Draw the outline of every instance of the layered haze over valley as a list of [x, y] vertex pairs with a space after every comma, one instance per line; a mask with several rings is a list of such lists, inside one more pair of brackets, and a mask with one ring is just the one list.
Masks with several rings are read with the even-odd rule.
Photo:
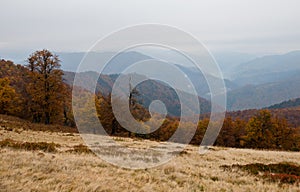
[[[211, 52], [223, 73], [226, 88], [227, 96], [227, 110], [232, 111], [250, 109], [259, 109], [300, 97], [300, 51], [296, 50], [282, 54], [275, 54], [259, 56], [252, 54], [233, 52]], [[192, 81], [197, 91], [199, 97], [210, 100], [210, 91], [206, 80], [202, 73], [194, 67], [192, 63], [188, 63], [181, 55], [171, 50], [155, 49], [149, 49], [128, 51], [118, 56], [115, 61], [109, 63], [109, 69], [105, 70], [110, 73], [107, 75], [114, 79], [113, 75], [121, 74], [122, 70], [134, 63], [147, 59], [160, 59], [175, 65], [183, 71]], [[94, 52], [90, 54], [89, 61], [85, 71], [77, 71], [77, 68], [84, 57], [86, 52], [55, 52], [60, 57], [62, 68], [65, 72], [65, 78], [69, 84], [73, 83], [69, 76], [73, 73], [80, 73], [88, 79], [92, 76], [98, 78], [100, 69], [98, 67], [101, 62], [100, 58], [104, 59], [113, 57], [117, 53], [109, 52]], [[25, 58], [22, 60], [18, 60], [17, 56], [11, 56], [16, 63], [25, 64]], [[205, 104], [203, 112], [208, 112], [208, 104]], [[105, 82], [101, 81], [98, 86], [105, 86]], [[217, 78], [212, 75], [208, 78]], [[178, 114], [178, 112], [173, 113]]]

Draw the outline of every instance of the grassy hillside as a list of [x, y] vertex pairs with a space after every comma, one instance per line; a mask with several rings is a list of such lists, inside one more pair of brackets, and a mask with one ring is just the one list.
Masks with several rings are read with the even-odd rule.
[[[243, 169], [239, 169], [237, 165], [249, 165], [248, 167], [254, 163], [269, 164], [286, 163], [299, 167], [300, 157], [300, 153], [290, 152], [262, 151], [246, 149], [239, 149], [211, 147], [207, 154], [202, 155], [198, 154], [198, 146], [188, 146], [183, 153], [169, 162], [161, 166], [155, 168], [142, 170], [133, 170], [125, 169], [113, 166], [100, 159], [88, 150], [78, 134], [58, 131], [54, 132], [46, 131], [39, 131], [35, 129], [33, 124], [27, 123], [23, 126], [24, 122], [16, 118], [2, 115], [0, 118], [0, 154], [0, 191], [7, 191], [127, 191], [299, 191], [299, 182], [297, 179], [297, 173], [286, 173], [286, 175], [293, 174], [292, 178], [296, 178], [296, 182], [284, 182], [284, 180], [271, 180], [269, 176], [265, 177], [260, 175], [256, 175]], [[119, 144], [135, 147], [146, 147], [158, 144], [155, 142], [121, 138], [114, 138]], [[50, 152], [41, 146], [54, 146], [54, 150]], [[261, 170], [260, 174], [265, 174]]]

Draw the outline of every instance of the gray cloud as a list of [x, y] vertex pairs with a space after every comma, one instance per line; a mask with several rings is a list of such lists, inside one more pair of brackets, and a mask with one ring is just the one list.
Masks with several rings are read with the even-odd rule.
[[87, 49], [97, 40], [120, 28], [141, 23], [158, 23], [171, 25], [189, 32], [202, 41], [211, 49], [240, 51], [247, 52], [284, 52], [296, 48], [300, 43], [300, 13], [298, 9], [300, 5], [300, 0], [267, 0], [263, 1], [255, 0], [229, 0], [225, 1], [219, 0], [204, 1], [200, 0], [154, 0], [150, 1], [132, 0], [49, 0], [0, 0], [0, 21], [1, 25], [0, 38], [0, 50], [22, 50], [46, 48], [58, 51], [83, 51]]

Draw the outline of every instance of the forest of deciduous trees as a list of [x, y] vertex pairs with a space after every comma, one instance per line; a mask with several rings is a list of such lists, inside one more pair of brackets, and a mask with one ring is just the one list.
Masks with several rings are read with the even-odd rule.
[[[273, 114], [268, 110], [258, 110], [247, 120], [236, 117], [234, 118], [227, 116], [224, 121], [223, 126], [215, 143], [215, 145], [229, 147], [247, 148], [270, 149], [300, 151], [300, 129], [289, 125], [285, 118], [280, 118]], [[137, 135], [129, 132], [117, 123], [114, 123], [114, 116], [112, 112], [110, 100], [109, 98], [99, 97], [96, 100], [99, 118], [107, 133], [112, 133], [119, 136], [135, 136], [160, 141], [167, 141], [175, 132], [179, 124], [179, 118], [175, 117], [167, 117], [167, 118], [159, 129], [146, 135]], [[191, 130], [196, 127], [196, 131], [192, 140], [191, 139], [191, 144], [199, 145], [202, 140], [209, 123], [209, 118], [205, 118], [199, 121], [198, 125], [195, 125], [189, 122], [181, 122], [185, 128]], [[137, 110], [131, 111], [134, 117], [141, 122], [141, 126], [143, 126], [143, 121], [147, 120], [150, 117], [148, 112], [140, 106]], [[146, 114], [148, 118], [140, 119], [140, 118], [139, 114]], [[159, 118], [158, 113], [156, 118]]]
[[1, 70], [0, 77], [1, 86], [0, 84], [1, 96], [1, 105], [3, 105], [1, 113], [4, 114], [12, 115], [31, 120], [32, 122], [49, 124], [53, 123], [58, 124], [62, 124], [70, 126], [74, 126], [74, 122], [72, 122], [71, 105], [71, 89], [67, 84], [63, 83], [63, 77], [62, 79], [63, 72], [60, 68], [60, 62], [57, 56], [46, 50], [40, 50], [42, 51], [37, 51], [30, 55], [25, 66], [20, 65], [16, 65], [9, 61], [1, 60], [0, 63]]
[[[63, 125], [75, 127], [74, 117], [72, 111], [72, 100], [71, 96], [72, 88], [63, 81], [63, 72], [60, 68], [60, 61], [58, 56], [47, 50], [35, 51], [31, 56], [29, 56], [26, 66], [16, 65], [10, 61], [0, 60], [0, 114], [4, 114], [16, 116], [38, 123]], [[257, 110], [245, 113], [238, 112], [227, 114], [221, 131], [215, 143], [216, 145], [230, 147], [240, 147], [266, 149], [293, 150], [300, 150], [300, 136], [299, 125], [296, 123], [291, 126], [285, 117], [278, 115], [269, 110]], [[134, 134], [123, 128], [116, 120], [112, 111], [110, 95], [104, 96], [99, 93], [89, 93], [85, 90], [81, 90], [86, 96], [94, 98], [99, 120], [108, 134], [120, 136], [138, 137], [162, 141], [168, 140], [176, 130], [179, 124], [179, 118], [168, 116], [158, 130], [148, 134]], [[143, 122], [147, 121], [150, 117], [149, 111], [136, 101], [134, 96], [138, 94], [136, 90], [132, 89], [129, 103], [131, 112], [136, 119], [141, 123], [141, 128], [148, 129]], [[209, 118], [202, 118], [197, 125], [187, 122], [182, 122], [186, 129], [193, 129], [196, 125], [197, 129], [191, 143], [199, 145], [204, 135], [209, 122]], [[92, 103], [86, 103], [82, 102], [81, 110], [77, 112], [84, 114], [89, 112], [89, 108], [94, 106]], [[91, 122], [87, 121], [82, 123], [87, 125]], [[158, 113], [154, 118], [160, 118]]]

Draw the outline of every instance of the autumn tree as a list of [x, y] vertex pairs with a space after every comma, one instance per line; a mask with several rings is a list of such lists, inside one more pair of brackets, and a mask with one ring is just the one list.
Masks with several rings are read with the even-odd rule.
[[9, 114], [15, 110], [16, 105], [14, 105], [14, 101], [16, 101], [16, 96], [17, 96], [16, 92], [14, 88], [10, 86], [10, 80], [7, 78], [0, 78], [0, 114]]
[[273, 144], [275, 148], [289, 150], [297, 148], [298, 146], [296, 135], [296, 129], [294, 128], [290, 128], [286, 120], [286, 119], [276, 117], [272, 119], [273, 125]]
[[235, 132], [234, 134], [235, 128], [234, 130], [235, 125], [233, 120], [229, 117], [230, 118], [225, 118], [224, 121], [222, 128], [220, 131], [220, 132], [216, 141], [216, 145], [219, 145], [229, 147], [234, 147], [236, 145], [235, 140]]
[[76, 125], [73, 113], [72, 106], [72, 89], [69, 85], [65, 84], [64, 83], [65, 98], [63, 102], [63, 125], [66, 126], [75, 127]]
[[130, 111], [135, 119], [139, 121], [145, 121], [149, 118], [147, 114], [146, 116], [145, 110], [146, 111], [144, 107], [142, 106], [143, 102], [140, 96], [141, 96], [141, 94], [137, 89], [136, 87], [132, 87], [131, 80], [132, 77], [130, 75], [129, 80], [129, 107]]
[[60, 67], [60, 61], [57, 55], [54, 54], [47, 50], [43, 50], [41, 51], [37, 51], [30, 56], [27, 61], [28, 63], [26, 67], [29, 69], [29, 78], [30, 82], [27, 91], [30, 97], [30, 109], [32, 116], [34, 122], [39, 122], [44, 121], [45, 124], [50, 124], [53, 118], [63, 114], [63, 106], [65, 98], [65, 92], [66, 92], [62, 77], [63, 73]]
[[111, 103], [111, 99], [110, 101], [111, 96], [110, 94], [106, 97], [100, 94], [99, 93], [96, 97], [95, 101], [97, 113], [99, 119], [103, 127], [106, 131], [108, 133], [112, 135], [113, 135], [117, 132], [118, 128], [117, 122], [113, 113]]
[[[4, 79], [5, 77], [6, 86], [8, 86], [9, 84], [10, 90], [14, 88], [12, 100], [10, 99], [9, 105], [10, 105], [9, 109], [10, 110], [5, 112], [5, 113], [23, 118], [28, 118], [27, 103], [28, 105], [27, 98], [28, 100], [26, 89], [28, 82], [26, 76], [28, 70], [24, 67], [21, 65], [15, 65], [13, 62], [4, 60], [0, 60], [0, 78]], [[7, 90], [3, 92], [7, 95], [8, 94], [12, 92], [10, 91], [5, 88]]]
[[244, 137], [246, 133], [246, 128], [247, 122], [241, 119], [238, 118], [234, 120], [234, 126], [233, 130], [235, 141], [235, 146], [233, 147], [244, 147], [245, 145]]
[[281, 149], [290, 150], [294, 147], [297, 147], [297, 141], [295, 135], [295, 129], [289, 127], [285, 119], [281, 118], [273, 117], [270, 111], [266, 110], [261, 110], [258, 114], [249, 120], [247, 127], [247, 133], [245, 137], [246, 141], [246, 146], [253, 148], [262, 148]]
[[191, 144], [195, 144], [197, 145], [201, 144], [201, 142], [205, 134], [207, 128], [209, 124], [209, 120], [208, 118], [204, 118], [204, 119], [199, 121], [197, 127], [197, 129], [191, 142]]
[[[129, 137], [133, 136], [147, 138], [149, 137], [149, 135], [133, 133], [133, 134], [122, 126], [122, 122], [118, 122], [118, 121], [113, 111], [112, 106], [112, 97], [111, 93], [105, 96], [97, 92], [96, 101], [96, 105], [98, 117], [106, 132], [112, 135], [125, 136], [129, 136]], [[134, 87], [133, 89], [131, 82], [131, 75], [125, 77], [126, 81], [128, 80], [128, 89], [129, 87], [128, 99], [127, 97], [114, 98], [114, 105], [118, 106], [118, 109], [121, 114], [128, 113], [128, 109], [134, 118], [140, 123], [141, 127], [138, 129], [149, 129], [149, 127], [142, 123], [150, 119], [150, 115], [149, 111], [142, 106], [142, 102], [140, 98], [140, 92]], [[122, 105], [127, 102], [127, 98], [128, 100], [128, 108]]]
[[272, 144], [272, 143], [271, 139], [273, 130], [273, 126], [271, 118], [272, 115], [271, 115], [270, 111], [266, 110], [260, 110], [258, 114], [251, 118], [248, 123], [246, 130], [247, 130], [246, 141], [247, 139], [247, 144], [249, 147], [262, 148], [270, 148]]

